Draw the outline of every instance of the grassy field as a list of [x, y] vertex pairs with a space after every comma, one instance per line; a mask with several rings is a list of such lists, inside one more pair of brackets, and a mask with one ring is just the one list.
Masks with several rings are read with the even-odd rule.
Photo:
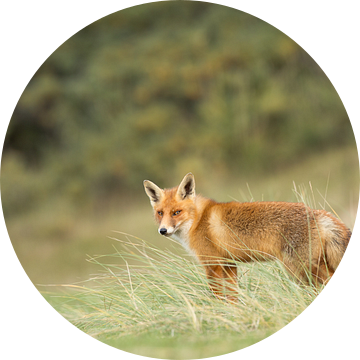
[[[235, 351], [260, 341], [282, 328], [302, 312], [322, 290], [296, 285], [278, 262], [239, 264], [238, 304], [230, 305], [213, 297], [209, 289], [202, 269], [191, 260], [180, 245], [165, 240], [157, 234], [148, 200], [140, 183], [136, 200], [114, 198], [112, 203], [103, 204], [96, 209], [81, 210], [71, 207], [65, 202], [49, 202], [34, 211], [7, 219], [7, 229], [20, 261], [30, 278], [53, 307], [78, 328], [97, 339], [114, 347], [136, 354], [159, 358], [182, 359], [210, 357]], [[244, 176], [227, 182], [215, 174], [209, 179], [196, 177], [198, 192], [222, 202], [234, 199], [241, 201], [262, 200], [304, 201], [315, 208], [333, 209], [340, 218], [352, 229], [355, 220], [358, 197], [358, 176], [348, 176], [349, 170], [358, 168], [358, 159], [352, 148], [343, 148], [313, 156], [267, 176]], [[133, 235], [129, 236], [115, 232], [122, 231]], [[165, 187], [177, 184], [158, 184]]]
[[213, 296], [209, 289], [204, 272], [200, 266], [177, 254], [170, 244], [166, 251], [150, 246], [146, 241], [123, 234], [119, 234], [113, 254], [88, 259], [99, 267], [100, 273], [83, 283], [61, 286], [62, 295], [57, 286], [55, 295], [48, 286], [43, 295], [66, 318], [78, 328], [97, 339], [112, 346], [132, 353], [156, 358], [185, 359], [211, 357], [235, 351], [253, 344], [267, 337], [283, 327], [296, 317], [311, 303], [321, 290], [310, 286], [303, 286], [294, 282], [280, 263], [275, 262], [246, 264], [240, 264], [239, 284], [237, 290], [238, 304], [230, 304]]

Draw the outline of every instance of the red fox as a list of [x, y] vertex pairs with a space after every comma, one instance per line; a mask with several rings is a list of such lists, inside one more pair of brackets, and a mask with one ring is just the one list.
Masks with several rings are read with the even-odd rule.
[[314, 210], [301, 203], [275, 202], [232, 202], [221, 203], [195, 194], [195, 180], [192, 173], [188, 173], [177, 187], [169, 189], [162, 189], [150, 181], [144, 180], [144, 187], [152, 205], [160, 234], [178, 241], [204, 266], [210, 287], [216, 296], [220, 298], [226, 297], [230, 301], [236, 301], [234, 294], [237, 283], [237, 268], [235, 262], [249, 262], [255, 260], [260, 261], [274, 259], [279, 259], [298, 280], [308, 283], [310, 278], [315, 282], [324, 284], [330, 279], [340, 262], [350, 240], [351, 232], [342, 222], [324, 210]]

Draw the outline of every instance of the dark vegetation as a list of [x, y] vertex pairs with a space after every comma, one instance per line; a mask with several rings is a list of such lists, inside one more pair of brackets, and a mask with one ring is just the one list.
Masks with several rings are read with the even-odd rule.
[[78, 206], [88, 206], [118, 194], [132, 196], [139, 193], [144, 176], [158, 183], [175, 184], [187, 171], [195, 171], [200, 178], [216, 172], [228, 177], [247, 172], [263, 174], [290, 165], [307, 155], [345, 146], [356, 146], [348, 117], [340, 99], [327, 77], [309, 55], [293, 41], [277, 29], [254, 17], [233, 9], [201, 2], [160, 2], [135, 7], [115, 13], [84, 28], [63, 44], [45, 61], [31, 80], [21, 97], [11, 120], [5, 142], [2, 163], [2, 196], [5, 215], [19, 214], [55, 197], [68, 198]]

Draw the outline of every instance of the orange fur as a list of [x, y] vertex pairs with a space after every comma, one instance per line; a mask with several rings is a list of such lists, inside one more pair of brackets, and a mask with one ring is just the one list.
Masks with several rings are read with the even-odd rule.
[[193, 175], [188, 173], [177, 188], [162, 189], [148, 180], [144, 180], [144, 187], [155, 213], [155, 218], [159, 225], [159, 233], [177, 240], [204, 265], [210, 286], [216, 296], [221, 297], [225, 291], [230, 301], [235, 301], [234, 290], [237, 284], [237, 270], [234, 261], [244, 262], [277, 259], [281, 261], [290, 272], [301, 281], [308, 281], [310, 271], [314, 282], [326, 283], [335, 271], [347, 247], [351, 234], [350, 230], [339, 220], [326, 211], [311, 209], [302, 203], [274, 202], [236, 202], [220, 203], [195, 194], [195, 181]]

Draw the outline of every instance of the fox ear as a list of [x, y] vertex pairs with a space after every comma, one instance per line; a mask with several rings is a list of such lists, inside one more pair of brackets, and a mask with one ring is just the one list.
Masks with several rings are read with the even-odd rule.
[[194, 177], [192, 173], [188, 173], [183, 179], [180, 184], [177, 191], [177, 195], [182, 199], [188, 198], [191, 199], [195, 197], [195, 181]]
[[156, 203], [160, 201], [164, 193], [162, 189], [161, 189], [156, 185], [150, 181], [146, 180], [145, 179], [143, 183], [144, 185], [145, 191], [149, 198], [151, 203]]

